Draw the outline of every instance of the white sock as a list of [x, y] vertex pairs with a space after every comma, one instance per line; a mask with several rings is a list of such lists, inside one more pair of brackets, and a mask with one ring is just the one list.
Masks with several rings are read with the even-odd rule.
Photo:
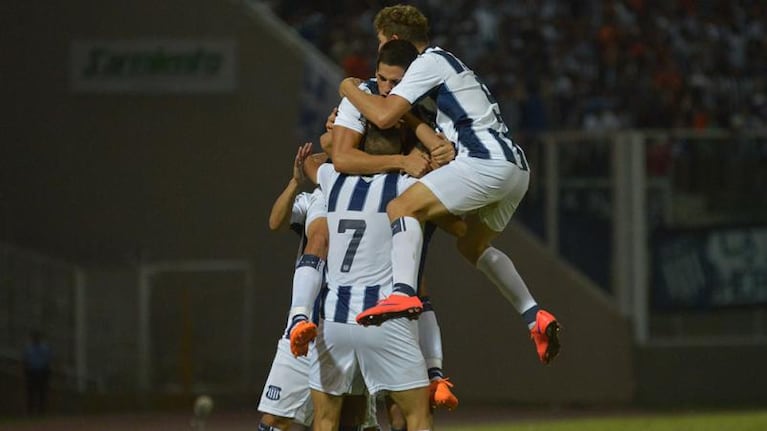
[[537, 304], [530, 293], [525, 283], [516, 269], [513, 263], [508, 256], [499, 250], [492, 247], [488, 247], [479, 258], [476, 265], [479, 270], [485, 274], [488, 278], [514, 307], [521, 314]]
[[426, 361], [427, 369], [437, 368], [442, 369], [442, 364], [443, 356], [441, 334], [435, 312], [432, 309], [421, 313], [417, 322], [418, 326], [419, 340], [419, 345], [422, 353]]
[[412, 296], [416, 295], [418, 270], [420, 265], [420, 261], [423, 238], [423, 232], [420, 224], [416, 218], [410, 217], [402, 217], [392, 222], [392, 249], [391, 253], [394, 288], [403, 294], [407, 294]]
[[322, 284], [324, 267], [324, 260], [315, 255], [303, 255], [300, 260], [294, 272], [292, 294], [291, 306], [288, 318], [289, 324], [295, 315], [299, 314], [303, 314], [310, 318], [316, 297], [319, 293]]

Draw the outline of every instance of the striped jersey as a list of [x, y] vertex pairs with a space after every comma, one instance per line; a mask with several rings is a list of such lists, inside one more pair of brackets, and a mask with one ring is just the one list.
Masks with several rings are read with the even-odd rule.
[[[364, 134], [366, 128], [367, 120], [360, 112], [347, 98], [343, 98], [338, 106], [338, 110], [334, 125], [338, 125], [355, 131], [360, 134]], [[372, 78], [361, 83], [358, 88], [369, 94], [379, 94], [376, 78]]]
[[387, 173], [368, 176], [357, 176], [338, 173], [329, 162], [319, 168], [317, 176], [319, 185], [325, 192], [329, 233], [329, 248], [326, 266], [328, 291], [321, 309], [322, 317], [331, 321], [354, 324], [357, 315], [391, 293], [392, 289], [391, 248], [391, 229], [386, 210], [387, 203], [415, 182], [414, 178], [396, 173]]
[[521, 169], [527, 170], [528, 166], [523, 152], [510, 138], [508, 128], [502, 119], [498, 104], [487, 88], [471, 70], [451, 53], [438, 47], [429, 47], [413, 61], [400, 82], [389, 94], [404, 97], [412, 106], [425, 97], [433, 98], [436, 102], [436, 123], [438, 128], [449, 140], [457, 145], [457, 157], [471, 157], [504, 160], [517, 164]]

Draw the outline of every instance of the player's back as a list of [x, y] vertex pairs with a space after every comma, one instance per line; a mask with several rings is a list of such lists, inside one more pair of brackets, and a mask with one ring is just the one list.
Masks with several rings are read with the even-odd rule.
[[429, 47], [409, 67], [402, 80], [389, 94], [405, 98], [411, 104], [422, 103], [423, 98], [433, 98], [437, 108], [435, 122], [439, 129], [449, 140], [457, 145], [457, 157], [469, 156], [484, 159], [508, 160], [526, 170], [527, 164], [521, 149], [513, 143], [509, 135], [509, 129], [502, 119], [497, 101], [472, 70], [451, 53], [438, 47]]
[[391, 230], [386, 210], [387, 203], [416, 181], [398, 173], [379, 174], [371, 176], [355, 176], [337, 173], [331, 164], [324, 164], [318, 173], [319, 182], [325, 193], [327, 205], [327, 217], [330, 237], [327, 264], [327, 279], [329, 292], [323, 305], [324, 319], [354, 324], [357, 314], [374, 305], [380, 299], [389, 295], [392, 289], [391, 254]]

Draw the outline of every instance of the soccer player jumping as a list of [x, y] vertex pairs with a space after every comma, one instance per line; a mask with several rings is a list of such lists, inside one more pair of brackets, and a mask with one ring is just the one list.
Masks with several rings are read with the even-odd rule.
[[392, 229], [392, 264], [395, 290], [391, 295], [356, 317], [360, 324], [378, 324], [392, 318], [421, 313], [422, 305], [416, 294], [418, 268], [423, 238], [422, 223], [447, 214], [466, 215], [467, 233], [456, 241], [461, 254], [487, 276], [523, 317], [527, 323], [541, 363], [548, 364], [559, 352], [559, 324], [552, 314], [539, 308], [513, 263], [506, 254], [492, 246], [490, 242], [502, 232], [528, 189], [530, 171], [524, 153], [511, 139], [500, 114], [499, 106], [487, 88], [468, 67], [451, 53], [437, 47], [429, 47], [427, 18], [414, 6], [398, 5], [382, 9], [373, 21], [380, 44], [392, 39], [403, 39], [412, 42], [421, 54], [410, 66], [399, 84], [385, 97], [365, 93], [357, 87], [357, 80], [349, 78], [342, 81], [339, 90], [367, 119], [381, 128], [391, 127], [423, 97], [435, 97], [437, 106], [436, 123], [440, 132], [457, 145], [457, 154], [455, 160], [439, 169], [430, 172], [386, 206]]

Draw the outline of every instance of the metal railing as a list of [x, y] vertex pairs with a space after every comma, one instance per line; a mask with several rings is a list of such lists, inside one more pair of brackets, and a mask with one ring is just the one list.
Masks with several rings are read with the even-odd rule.
[[[746, 315], [747, 329], [731, 336], [713, 331], [709, 334], [684, 330], [693, 313], [683, 307], [664, 311], [652, 306], [657, 303], [658, 252], [658, 232], [685, 232], [692, 229], [703, 234], [718, 229], [735, 229], [744, 225], [767, 229], [767, 198], [763, 189], [767, 181], [767, 131], [746, 133], [721, 130], [676, 130], [630, 130], [606, 132], [555, 132], [521, 139], [534, 170], [531, 189], [520, 211], [522, 219], [541, 235], [551, 250], [572, 262], [610, 294], [623, 314], [633, 321], [635, 338], [638, 343], [694, 340], [700, 342], [742, 338], [764, 342], [760, 296], [753, 294], [755, 310], [744, 310], [739, 315]], [[755, 258], [760, 259], [762, 234], [758, 231], [753, 237]], [[716, 316], [727, 302], [708, 304], [707, 315]], [[656, 330], [671, 316], [676, 331]], [[767, 283], [767, 277], [760, 278], [762, 267], [755, 268], [755, 283]], [[727, 231], [718, 236], [732, 237], [740, 234]], [[687, 279], [677, 277], [676, 282], [687, 283]]]

